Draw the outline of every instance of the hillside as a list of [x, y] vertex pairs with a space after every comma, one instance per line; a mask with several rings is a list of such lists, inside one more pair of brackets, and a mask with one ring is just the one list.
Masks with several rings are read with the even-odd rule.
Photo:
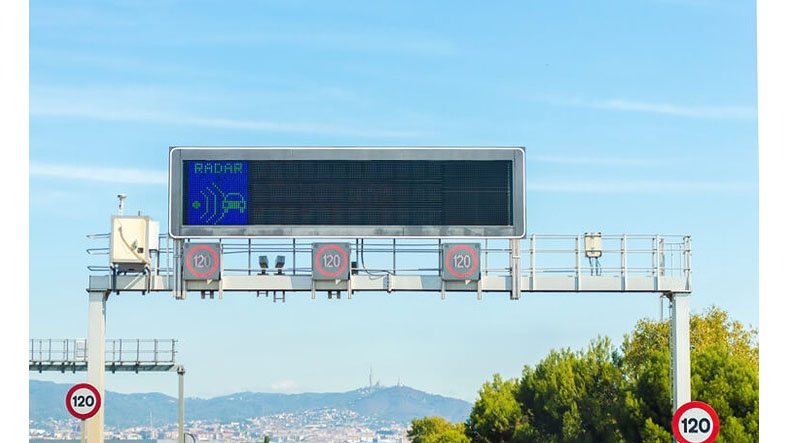
[[[469, 414], [472, 405], [462, 400], [431, 394], [405, 386], [364, 388], [342, 393], [317, 393], [287, 394], [244, 392], [206, 399], [187, 397], [186, 402], [186, 420], [206, 420], [224, 422], [240, 421], [249, 418], [282, 413], [296, 413], [302, 411], [318, 409], [347, 409], [365, 417], [405, 424], [414, 418], [433, 415], [440, 416], [452, 421], [464, 421]], [[107, 408], [105, 419], [107, 425], [125, 428], [137, 425], [148, 425], [152, 419], [154, 425], [176, 422], [177, 415], [177, 399], [160, 393], [123, 394], [107, 391], [105, 395]], [[71, 385], [33, 380], [29, 381], [29, 419], [38, 422], [50, 419], [65, 419], [69, 417], [64, 404], [64, 396]]]

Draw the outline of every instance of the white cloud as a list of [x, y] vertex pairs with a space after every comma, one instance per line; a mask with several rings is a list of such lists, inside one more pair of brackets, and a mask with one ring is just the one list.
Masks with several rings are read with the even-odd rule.
[[456, 53], [455, 44], [445, 39], [404, 29], [384, 28], [377, 28], [370, 30], [359, 29], [346, 32], [311, 30], [304, 29], [276, 30], [269, 32], [235, 32], [228, 30], [183, 35], [177, 42], [192, 44], [223, 44], [260, 46], [264, 45], [318, 49], [337, 51], [380, 53], [397, 53], [431, 55], [451, 55]]
[[166, 171], [156, 171], [128, 168], [114, 168], [91, 166], [77, 165], [49, 164], [34, 162], [30, 162], [30, 175], [36, 177], [46, 177], [72, 180], [117, 183], [139, 184], [150, 185], [166, 185], [168, 182], [168, 175]]
[[288, 122], [258, 119], [248, 119], [217, 116], [200, 116], [182, 112], [173, 107], [172, 100], [184, 99], [168, 91], [159, 91], [149, 88], [108, 88], [84, 90], [35, 87], [31, 89], [30, 116], [67, 117], [85, 118], [98, 120], [191, 126], [269, 132], [336, 135], [356, 137], [405, 138], [425, 136], [425, 132], [404, 130], [355, 128], [332, 124], [304, 122]]
[[527, 155], [527, 162], [563, 164], [594, 165], [631, 166], [653, 164], [663, 163], [665, 160], [657, 159], [632, 158], [620, 157], [608, 157], [576, 156], [560, 155], [556, 156], [548, 155]]
[[743, 192], [754, 191], [758, 188], [755, 183], [745, 182], [704, 182], [682, 181], [570, 181], [559, 182], [539, 181], [527, 186], [527, 192], [587, 193], [614, 194], [648, 193], [667, 192]]
[[675, 104], [634, 101], [625, 99], [592, 100], [578, 99], [565, 100], [554, 99], [548, 101], [555, 105], [569, 107], [634, 112], [650, 113], [695, 118], [724, 119], [755, 119], [757, 115], [756, 107], [739, 105], [711, 106], [696, 106]]

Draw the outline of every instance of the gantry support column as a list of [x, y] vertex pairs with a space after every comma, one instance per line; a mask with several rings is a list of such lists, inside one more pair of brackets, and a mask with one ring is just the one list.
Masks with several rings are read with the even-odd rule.
[[672, 381], [672, 406], [674, 411], [687, 402], [691, 401], [690, 345], [690, 327], [689, 294], [680, 294], [670, 293], [666, 295], [670, 301], [671, 319], [671, 333]]
[[178, 404], [179, 408], [178, 419], [178, 443], [185, 443], [184, 424], [184, 383], [185, 369], [183, 366], [179, 366], [177, 370], [179, 382], [178, 383]]
[[97, 414], [86, 421], [88, 443], [104, 443], [104, 412], [106, 408], [106, 399], [104, 387], [105, 382], [106, 312], [106, 303], [108, 292], [102, 291], [100, 292], [89, 292], [88, 330], [87, 381], [97, 389], [101, 398], [101, 406]]

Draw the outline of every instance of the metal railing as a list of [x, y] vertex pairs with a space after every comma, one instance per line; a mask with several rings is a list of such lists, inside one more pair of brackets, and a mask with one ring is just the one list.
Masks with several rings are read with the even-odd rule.
[[[171, 339], [107, 339], [105, 347], [105, 360], [107, 364], [150, 364], [154, 365], [165, 364], [175, 364], [176, 358], [176, 346], [177, 340]], [[30, 339], [30, 364], [79, 364], [87, 362], [88, 351], [86, 339]]]
[[[691, 238], [685, 235], [629, 234], [601, 235], [602, 247], [600, 257], [592, 262], [586, 255], [584, 235], [558, 235], [530, 234], [520, 240], [520, 268], [522, 278], [543, 275], [590, 276], [615, 276], [626, 278], [631, 276], [684, 277], [689, 281], [691, 273]], [[480, 264], [482, 275], [510, 275], [512, 268], [512, 250], [508, 239], [459, 239], [443, 240], [421, 239], [331, 239], [338, 242], [350, 242], [351, 248], [352, 272], [373, 275], [438, 275], [440, 271], [441, 244], [445, 241], [479, 243], [481, 251]], [[319, 239], [210, 239], [223, 243], [223, 274], [228, 275], [259, 275], [264, 272], [268, 275], [311, 275], [311, 245]], [[173, 243], [167, 235], [160, 235], [158, 249], [153, 251], [151, 273], [163, 276], [173, 276]], [[274, 257], [280, 255], [285, 257], [285, 266], [263, 270], [257, 264], [259, 255], [267, 255], [271, 264]], [[87, 254], [106, 257], [110, 251], [108, 247], [87, 248]], [[108, 264], [87, 266], [90, 271], [105, 274], [112, 271]], [[92, 239], [108, 242], [109, 234], [88, 235]]]

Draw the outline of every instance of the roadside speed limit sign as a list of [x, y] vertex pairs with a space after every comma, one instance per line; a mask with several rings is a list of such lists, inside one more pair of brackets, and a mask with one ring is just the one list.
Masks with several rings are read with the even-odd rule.
[[719, 419], [713, 408], [707, 404], [699, 401], [691, 401], [678, 408], [673, 417], [672, 426], [674, 436], [679, 443], [710, 443], [715, 440], [719, 432]]
[[72, 387], [68, 392], [65, 399], [67, 409], [70, 414], [78, 419], [85, 420], [91, 418], [98, 412], [101, 406], [101, 398], [97, 389], [89, 383], [80, 383]]

